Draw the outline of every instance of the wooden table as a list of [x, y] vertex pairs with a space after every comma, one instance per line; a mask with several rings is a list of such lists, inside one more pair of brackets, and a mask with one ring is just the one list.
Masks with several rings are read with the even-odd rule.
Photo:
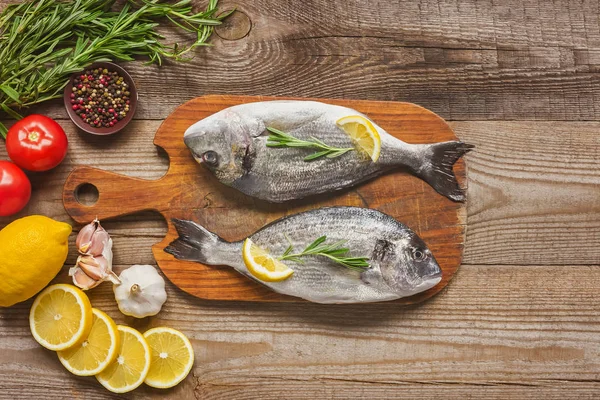
[[[139, 62], [126, 65], [138, 84], [141, 102], [135, 121], [123, 133], [111, 138], [96, 138], [77, 132], [58, 101], [31, 109], [58, 118], [70, 137], [70, 151], [64, 163], [52, 172], [31, 175], [34, 191], [30, 204], [19, 216], [40, 213], [67, 222], [60, 195], [65, 178], [75, 165], [85, 164], [141, 178], [156, 179], [166, 172], [167, 158], [151, 144], [160, 122], [178, 105], [194, 97], [210, 93], [301, 96], [409, 101], [425, 106], [449, 120], [460, 138], [478, 147], [469, 157], [468, 226], [464, 263], [446, 290], [424, 304], [402, 308], [392, 303], [346, 306], [210, 302], [197, 300], [168, 285], [169, 300], [158, 317], [137, 321], [120, 315], [107, 283], [91, 291], [91, 301], [118, 321], [141, 329], [164, 324], [181, 330], [191, 337], [197, 358], [193, 373], [179, 386], [166, 392], [142, 388], [123, 398], [230, 399], [425, 399], [510, 398], [583, 399], [600, 398], [600, 73], [600, 8], [598, 1], [455, 1], [418, 0], [392, 1], [223, 0], [223, 8], [236, 4], [241, 12], [212, 39], [214, 47], [197, 50], [193, 63], [145, 67]], [[75, 378], [60, 365], [54, 354], [41, 348], [30, 336], [27, 317], [31, 301], [0, 311], [0, 398], [116, 398], [91, 378]], [[154, 263], [149, 247], [164, 236], [166, 222], [150, 212], [104, 223], [114, 240], [116, 270], [137, 263]], [[75, 261], [73, 242], [79, 226], [75, 226], [70, 255], [57, 281], [68, 281], [67, 270]], [[0, 160], [8, 157], [0, 145]], [[14, 218], [2, 218], [1, 228]]]

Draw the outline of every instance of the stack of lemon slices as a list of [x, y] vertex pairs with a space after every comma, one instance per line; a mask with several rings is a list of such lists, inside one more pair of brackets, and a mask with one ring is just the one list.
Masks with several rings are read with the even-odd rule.
[[79, 376], [95, 376], [104, 387], [115, 393], [124, 393], [134, 390], [143, 383], [156, 388], [169, 388], [178, 384], [190, 373], [194, 360], [193, 349], [187, 337], [180, 332], [169, 328], [152, 328], [143, 335], [135, 329], [125, 326], [118, 325], [105, 313], [92, 307], [88, 297], [79, 289], [72, 285], [58, 284], [49, 287], [40, 293], [33, 303], [30, 313], [30, 326], [33, 337], [44, 347], [57, 352], [60, 362], [72, 373]]

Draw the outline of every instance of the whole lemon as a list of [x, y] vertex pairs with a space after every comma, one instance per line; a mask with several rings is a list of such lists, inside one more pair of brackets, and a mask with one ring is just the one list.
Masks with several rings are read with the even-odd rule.
[[62, 267], [67, 257], [68, 249], [68, 238], [72, 230], [71, 226], [44, 216], [35, 215], [19, 219], [11, 223], [0, 231], [0, 307], [8, 307], [31, 298], [40, 291], [55, 277]]

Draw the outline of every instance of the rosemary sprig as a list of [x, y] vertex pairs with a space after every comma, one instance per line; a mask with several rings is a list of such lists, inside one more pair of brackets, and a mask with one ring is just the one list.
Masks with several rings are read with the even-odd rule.
[[[15, 118], [20, 118], [17, 109], [55, 98], [60, 98], [70, 75], [82, 70], [97, 61], [132, 61], [137, 55], [147, 58], [149, 63], [161, 64], [164, 59], [187, 60], [186, 54], [196, 47], [207, 45], [207, 41], [216, 26], [233, 11], [217, 15], [217, 0], [209, 0], [206, 10], [198, 13], [192, 12], [192, 0], [180, 0], [174, 3], [159, 2], [159, 0], [128, 0], [120, 11], [110, 11], [116, 0], [81, 0], [67, 1], [45, 0], [30, 0], [23, 3], [7, 6], [0, 16], [0, 110]], [[166, 44], [163, 36], [155, 30], [161, 18], [194, 35], [193, 43], [184, 46]], [[6, 127], [0, 123], [0, 134], [5, 137]]]
[[312, 137], [308, 141], [299, 139], [272, 127], [267, 127], [267, 129], [270, 133], [268, 137], [266, 145], [269, 147], [312, 148], [320, 150], [305, 157], [303, 161], [311, 161], [324, 156], [328, 158], [333, 158], [338, 157], [350, 151], [355, 150], [355, 148], [337, 148], [328, 145], [316, 138]]
[[323, 243], [327, 240], [327, 236], [321, 236], [311, 243], [300, 253], [293, 253], [293, 246], [291, 242], [281, 257], [278, 257], [279, 260], [290, 260], [300, 263], [304, 262], [300, 259], [303, 257], [312, 255], [317, 256], [323, 256], [347, 268], [354, 270], [363, 271], [368, 268], [369, 268], [368, 257], [348, 257], [346, 256], [350, 249], [342, 246], [347, 242], [345, 241], [339, 241], [332, 244], [327, 244]]

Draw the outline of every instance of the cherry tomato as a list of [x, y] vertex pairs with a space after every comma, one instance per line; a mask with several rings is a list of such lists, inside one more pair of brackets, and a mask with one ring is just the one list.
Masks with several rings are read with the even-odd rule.
[[6, 146], [9, 157], [19, 166], [24, 169], [32, 171], [46, 171], [55, 167], [63, 160], [67, 152], [68, 142], [66, 134], [60, 125], [55, 121], [48, 117], [36, 114], [32, 114], [16, 122], [9, 130], [7, 134]]
[[29, 180], [25, 173], [16, 165], [8, 161], [0, 161], [0, 216], [8, 216], [16, 213], [22, 210], [29, 201], [31, 194], [31, 185]]

